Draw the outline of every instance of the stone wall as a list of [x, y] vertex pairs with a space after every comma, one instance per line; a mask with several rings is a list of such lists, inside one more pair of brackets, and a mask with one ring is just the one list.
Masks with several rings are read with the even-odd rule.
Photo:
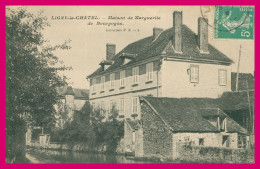
[[228, 136], [229, 136], [229, 148], [238, 148], [237, 145], [237, 133], [173, 133], [173, 148], [174, 152], [173, 154], [173, 158], [175, 158], [177, 157], [179, 152], [177, 149], [178, 148], [177, 145], [180, 144], [187, 142], [191, 142], [193, 144], [191, 145], [199, 146], [199, 139], [203, 139], [203, 146], [210, 147], [222, 147], [226, 146], [222, 144], [222, 141], [223, 135]]
[[135, 140], [136, 138], [135, 143], [135, 156], [138, 157], [142, 157], [144, 156], [143, 147], [143, 128], [138, 129], [135, 133]]
[[128, 152], [133, 152], [135, 151], [133, 139], [133, 134], [134, 134], [130, 127], [125, 120], [124, 125], [124, 141], [125, 151]]
[[211, 163], [254, 163], [254, 151], [250, 149], [235, 149], [219, 147], [213, 147], [193, 146], [186, 146], [182, 144], [179, 144], [178, 147], [179, 155], [177, 159], [178, 159], [184, 162], [186, 161], [191, 162], [195, 162], [204, 163], [202, 162]]
[[150, 107], [145, 103], [141, 103], [141, 117], [143, 128], [143, 153], [144, 157], [155, 157], [172, 158], [173, 151], [172, 142], [172, 132], [171, 132], [160, 118], [160, 117], [156, 115]]

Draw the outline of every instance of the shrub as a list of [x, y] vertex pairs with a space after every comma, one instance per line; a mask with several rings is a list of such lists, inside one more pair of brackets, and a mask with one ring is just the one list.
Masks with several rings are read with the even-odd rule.
[[105, 110], [97, 109], [93, 110], [88, 101], [80, 111], [75, 112], [74, 119], [72, 122], [66, 122], [63, 129], [54, 131], [51, 135], [51, 141], [56, 142], [64, 143], [69, 145], [72, 147], [76, 144], [81, 143], [85, 143], [89, 145], [97, 147], [101, 145], [106, 145], [107, 149], [105, 150], [110, 153], [114, 153], [119, 142], [124, 135], [124, 131], [123, 122], [117, 120], [118, 112], [113, 105], [113, 107], [109, 114], [109, 116], [105, 116]]

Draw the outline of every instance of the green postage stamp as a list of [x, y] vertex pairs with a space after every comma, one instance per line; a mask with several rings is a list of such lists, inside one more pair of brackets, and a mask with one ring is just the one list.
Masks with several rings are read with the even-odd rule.
[[214, 27], [214, 36], [215, 38], [228, 39], [254, 39], [254, 7], [242, 6], [215, 6]]

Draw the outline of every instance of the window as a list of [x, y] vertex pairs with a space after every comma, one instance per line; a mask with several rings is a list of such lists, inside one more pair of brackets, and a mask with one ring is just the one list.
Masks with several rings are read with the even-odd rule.
[[190, 70], [190, 82], [193, 83], [198, 83], [199, 81], [199, 66], [197, 65], [191, 65]]
[[222, 138], [222, 146], [225, 147], [229, 147], [230, 145], [230, 140], [228, 135], [223, 135]]
[[138, 110], [138, 97], [133, 97], [132, 102], [132, 112], [133, 114], [137, 114]]
[[120, 72], [120, 87], [124, 87], [125, 85], [125, 70], [124, 70]]
[[101, 91], [104, 91], [105, 81], [105, 76], [102, 76], [101, 79]]
[[115, 101], [114, 100], [110, 100], [109, 108], [109, 112], [108, 110], [109, 114], [111, 112], [114, 107], [115, 109], [114, 105], [115, 107]]
[[153, 77], [153, 62], [151, 63], [146, 64], [146, 80], [148, 81], [152, 81]]
[[227, 85], [227, 70], [221, 69], [219, 69], [219, 85], [223, 86]]
[[103, 101], [100, 102], [100, 107], [101, 111], [105, 111], [105, 102]]
[[125, 107], [125, 103], [124, 98], [121, 98], [120, 101], [120, 112], [118, 112], [122, 115], [124, 115]]
[[93, 79], [92, 86], [92, 91], [93, 93], [96, 92], [96, 79]]
[[238, 138], [238, 148], [246, 148], [247, 146], [247, 141], [246, 136], [242, 135], [239, 135]]
[[113, 73], [111, 74], [110, 75], [110, 89], [114, 89], [115, 87], [115, 74]]
[[204, 138], [199, 138], [199, 144], [200, 146], [204, 146]]
[[133, 77], [132, 75], [133, 80], [133, 84], [138, 84], [139, 80], [139, 67], [134, 67], [133, 70]]

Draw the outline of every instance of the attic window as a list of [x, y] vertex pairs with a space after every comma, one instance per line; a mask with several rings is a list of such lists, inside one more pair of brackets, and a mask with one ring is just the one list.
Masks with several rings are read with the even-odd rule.
[[112, 61], [103, 61], [98, 65], [101, 65], [103, 71], [110, 67], [113, 63]]
[[135, 58], [136, 58], [137, 55], [135, 54], [126, 53], [122, 53], [120, 57], [121, 58], [123, 59], [123, 65], [127, 64], [128, 62]]

